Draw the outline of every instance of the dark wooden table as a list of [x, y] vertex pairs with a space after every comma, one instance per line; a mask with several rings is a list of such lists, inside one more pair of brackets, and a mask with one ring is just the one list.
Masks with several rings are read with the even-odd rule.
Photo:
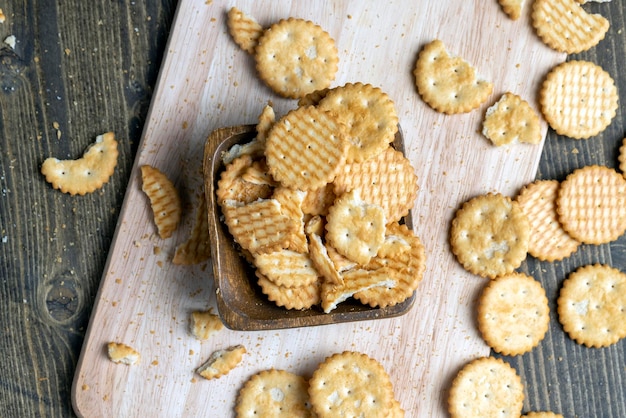
[[[15, 49], [3, 43], [0, 49], [0, 279], [0, 417], [73, 416], [70, 389], [84, 334], [112, 238], [176, 7], [176, 0], [117, 1], [105, 0], [9, 1], [0, 3], [7, 20], [0, 25], [0, 39], [15, 35]], [[518, 370], [526, 384], [525, 410], [551, 410], [569, 417], [626, 417], [626, 340], [604, 349], [590, 349], [572, 342], [562, 330], [554, 313], [556, 296], [564, 278], [581, 264], [605, 263], [626, 271], [626, 236], [606, 246], [585, 246], [563, 262], [543, 263], [529, 258], [521, 268], [543, 283], [552, 307], [551, 329], [543, 343], [529, 354], [507, 359]], [[119, 143], [119, 164], [109, 184], [93, 194], [77, 198], [53, 190], [40, 173], [41, 162], [51, 154], [60, 158], [78, 158], [98, 134], [111, 130], [125, 140]], [[537, 178], [563, 180], [573, 169], [595, 163], [617, 168], [618, 149], [625, 135], [626, 119], [621, 107], [608, 130], [589, 140], [575, 141], [549, 131]], [[585, 59], [599, 64], [615, 78], [619, 92], [626, 91], [626, 33], [623, 0], [614, 0], [610, 3], [586, 5], [587, 9], [599, 12], [611, 20], [610, 32], [598, 47], [569, 59]]]

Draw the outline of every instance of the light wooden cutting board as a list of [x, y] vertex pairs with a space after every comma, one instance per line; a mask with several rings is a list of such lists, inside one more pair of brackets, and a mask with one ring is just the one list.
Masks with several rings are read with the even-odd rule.
[[[358, 350], [381, 361], [393, 380], [396, 396], [409, 417], [445, 416], [445, 400], [451, 379], [463, 364], [475, 357], [490, 354], [475, 328], [475, 297], [486, 281], [463, 271], [451, 254], [447, 243], [448, 226], [456, 207], [473, 195], [493, 191], [512, 195], [535, 176], [542, 146], [518, 145], [496, 149], [479, 132], [484, 109], [509, 89], [526, 99], [536, 108], [537, 89], [549, 69], [566, 58], [544, 46], [531, 29], [528, 10], [520, 20], [513, 22], [500, 9], [496, 0], [386, 1], [292, 1], [252, 2], [181, 0], [151, 108], [75, 376], [72, 400], [77, 414], [87, 417], [232, 417], [237, 392], [247, 378], [262, 369], [282, 368], [308, 377], [325, 356], [345, 350]], [[411, 311], [399, 318], [309, 328], [258, 332], [224, 331], [201, 343], [186, 333], [189, 312], [215, 306], [210, 264], [188, 267], [174, 266], [170, 261], [176, 245], [186, 240], [193, 220], [193, 207], [202, 194], [201, 160], [204, 142], [209, 133], [218, 127], [254, 123], [263, 106], [271, 99], [279, 116], [296, 106], [295, 102], [277, 97], [256, 76], [253, 59], [231, 41], [225, 22], [226, 11], [234, 4], [266, 26], [290, 15], [318, 22], [337, 42], [341, 64], [334, 85], [360, 81], [380, 87], [395, 100], [405, 138], [407, 153], [419, 178], [420, 191], [413, 210], [416, 231], [426, 246], [428, 266]], [[434, 112], [418, 97], [411, 72], [421, 46], [436, 38], [443, 40], [450, 52], [464, 58], [495, 86], [493, 95], [482, 108], [465, 115], [447, 116]], [[174, 180], [190, 209], [177, 233], [167, 241], [157, 238], [146, 196], [142, 193], [138, 165], [154, 164]], [[206, 381], [193, 372], [215, 349], [243, 343], [249, 351], [240, 366], [221, 379]], [[107, 359], [105, 346], [108, 341], [122, 341], [141, 351], [141, 363], [134, 366], [115, 365]]]

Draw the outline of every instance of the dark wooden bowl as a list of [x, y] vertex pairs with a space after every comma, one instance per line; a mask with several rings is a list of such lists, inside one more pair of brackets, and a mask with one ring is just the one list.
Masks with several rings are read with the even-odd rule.
[[[236, 330], [267, 330], [311, 326], [395, 317], [406, 313], [413, 304], [415, 295], [395, 306], [384, 308], [372, 308], [352, 299], [345, 301], [330, 313], [326, 314], [319, 307], [303, 310], [289, 310], [279, 307], [267, 299], [260, 289], [253, 268], [240, 254], [227, 227], [221, 220], [221, 210], [216, 200], [215, 191], [223, 168], [222, 155], [235, 144], [244, 144], [254, 139], [256, 132], [253, 124], [218, 129], [210, 134], [205, 144], [203, 165], [205, 188], [208, 211], [212, 261], [216, 292], [218, 312], [226, 327]], [[399, 129], [394, 142], [394, 147], [404, 153], [404, 147], [402, 134]], [[413, 229], [411, 214], [403, 219], [408, 228]]]

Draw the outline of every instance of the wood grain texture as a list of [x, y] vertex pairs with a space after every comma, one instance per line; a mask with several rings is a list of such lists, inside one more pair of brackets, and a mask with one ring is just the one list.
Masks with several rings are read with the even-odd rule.
[[[9, 0], [0, 5], [8, 19], [0, 28], [0, 39], [14, 33], [17, 39], [16, 49], [0, 48], [0, 284], [0, 416], [73, 416], [69, 392], [89, 317], [106, 267], [106, 261], [137, 151], [162, 54], [167, 51], [166, 41], [176, 4], [175, 0], [149, 0], [142, 2], [81, 1], [75, 0], [42, 2]], [[523, 411], [550, 409], [570, 417], [626, 417], [626, 342], [604, 349], [588, 349], [571, 342], [562, 331], [553, 310], [550, 333], [531, 354], [508, 359], [522, 375], [527, 396]], [[74, 199], [50, 188], [39, 174], [39, 164], [51, 154], [65, 158], [77, 158], [98, 133], [114, 129], [120, 141], [120, 165], [110, 183], [94, 195]], [[567, 140], [549, 131], [539, 165], [538, 178], [562, 178], [575, 168], [592, 163], [616, 166], [617, 150], [624, 135], [624, 116], [620, 108], [614, 122], [603, 134], [586, 141]], [[522, 268], [535, 276], [546, 286], [552, 309], [561, 281], [580, 264], [606, 262], [626, 271], [626, 238], [608, 245], [584, 247], [566, 261], [548, 264], [529, 259]], [[601, 13], [612, 22], [607, 38], [591, 51], [575, 56], [599, 63], [615, 78], [620, 93], [626, 88], [625, 65], [624, 1], [614, 0], [609, 3], [585, 5], [586, 9]], [[343, 328], [324, 332], [330, 350], [315, 344], [304, 361], [297, 361], [298, 351], [284, 351], [277, 362], [271, 352], [280, 350], [293, 338], [303, 338], [301, 331], [294, 334], [269, 333], [245, 338], [247, 343], [260, 351], [261, 364], [246, 363], [246, 375], [254, 368], [272, 364], [285, 365], [293, 370], [308, 370], [328, 351], [345, 347], [331, 340], [347, 330]], [[487, 19], [472, 23], [459, 19], [459, 10], [450, 6], [449, 21], [467, 29], [450, 32], [444, 40], [456, 45], [475, 42], [477, 36], [468, 36], [467, 27], [477, 27], [491, 36], [508, 23], [504, 19], [493, 28]], [[203, 387], [192, 401], [214, 402], [226, 410], [232, 406], [232, 399], [222, 392], [232, 393], [240, 383], [219, 380]], [[171, 298], [185, 300], [186, 307], [205, 306], [202, 279], [180, 277]], [[401, 382], [417, 401], [418, 408], [407, 416], [429, 415], [421, 406], [430, 391], [446, 391], [426, 376], [422, 387]], [[403, 347], [384, 359], [397, 376], [424, 361], [407, 362], [411, 349]], [[225, 123], [222, 113], [231, 110], [236, 103], [214, 97], [208, 109], [190, 109], [204, 117], [214, 117]], [[235, 123], [252, 122], [269, 93], [254, 98], [251, 109], [239, 109]], [[148, 356], [143, 365], [155, 363], [151, 377], [141, 384], [162, 384], [168, 375], [157, 372], [168, 362]], [[444, 330], [411, 333], [415, 346], [440, 338]], [[389, 340], [401, 335], [396, 320], [384, 323], [381, 339]], [[126, 408], [131, 399], [148, 404], [158, 399], [126, 392], [118, 401]], [[180, 331], [185, 325], [185, 318], [168, 318], [172, 334], [189, 342]], [[230, 87], [253, 74], [244, 71], [236, 79], [211, 79], [214, 84]], [[377, 17], [352, 13], [352, 22], [372, 26]], [[401, 68], [414, 59], [419, 40], [408, 40], [411, 44]], [[390, 62], [371, 64], [361, 55], [362, 75]], [[459, 298], [453, 291], [451, 301], [471, 306], [473, 294]], [[187, 370], [195, 366], [188, 351], [179, 361]], [[534, 59], [532, 50], [515, 51], [520, 61]], [[344, 16], [345, 11], [330, 6], [324, 12]], [[148, 279], [159, 280], [163, 272], [154, 268]], [[196, 358], [212, 349], [210, 344], [195, 351]], [[406, 43], [408, 30], [398, 24], [399, 32]], [[112, 402], [101, 392], [94, 402]], [[444, 316], [445, 308], [433, 307], [437, 316]], [[525, 71], [514, 71], [513, 78], [528, 76]], [[226, 330], [226, 340], [241, 341]], [[114, 383], [126, 385], [125, 376], [119, 376]], [[193, 136], [200, 138], [204, 133], [198, 126]], [[438, 131], [433, 127], [425, 137], [434, 137]], [[427, 146], [421, 144], [414, 149], [415, 155]], [[413, 112], [405, 111], [400, 119], [409, 118]], [[372, 45], [380, 49], [389, 39]], [[529, 22], [522, 17], [518, 30]], [[189, 295], [180, 290], [188, 287], [193, 289]], [[430, 35], [445, 36], [439, 30]], [[437, 209], [449, 211], [442, 203]], [[192, 416], [186, 408], [181, 415]], [[388, 87], [394, 81], [380, 83]]]

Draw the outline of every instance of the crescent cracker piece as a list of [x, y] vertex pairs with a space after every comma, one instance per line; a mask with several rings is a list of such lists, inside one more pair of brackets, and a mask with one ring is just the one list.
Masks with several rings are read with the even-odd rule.
[[493, 84], [477, 77], [475, 69], [467, 62], [461, 58], [450, 56], [444, 44], [441, 40], [436, 39], [425, 45], [419, 54], [413, 73], [418, 91], [423, 100], [436, 111], [448, 114], [467, 113], [479, 107], [492, 94]]
[[141, 357], [140, 353], [133, 348], [125, 344], [121, 343], [113, 342], [109, 342], [107, 345], [107, 353], [110, 360], [115, 363], [119, 363], [128, 365], [132, 365], [138, 363]]
[[235, 43], [242, 49], [250, 54], [254, 54], [258, 40], [263, 33], [263, 28], [254, 18], [246, 14], [237, 8], [233, 7], [227, 12], [227, 24], [229, 32]]
[[596, 64], [586, 61], [569, 61], [558, 65], [549, 72], [540, 89], [540, 101], [541, 111], [549, 124], [558, 134], [577, 139], [586, 139], [602, 132], [609, 125], [616, 114], [618, 103], [617, 90], [613, 79], [609, 74]]
[[375, 256], [384, 241], [386, 220], [384, 212], [381, 206], [363, 201], [357, 188], [338, 197], [335, 202], [329, 209], [326, 219], [326, 238], [337, 251], [349, 259], [363, 265], [368, 263], [371, 257]]
[[254, 161], [251, 155], [245, 154], [236, 158], [226, 165], [224, 170], [221, 172], [216, 191], [217, 202], [222, 206], [224, 201], [229, 200], [234, 200], [243, 203], [250, 203], [260, 199], [264, 199], [270, 197], [273, 191], [271, 185], [263, 183], [247, 181], [243, 177], [254, 165]]
[[265, 277], [257, 269], [255, 273], [257, 277], [257, 284], [261, 287], [262, 293], [266, 295], [270, 301], [274, 302], [278, 306], [288, 309], [301, 310], [308, 309], [320, 303], [320, 280], [305, 286], [291, 287], [280, 286]]
[[474, 197], [466, 202], [458, 209], [452, 222], [450, 233], [450, 240], [451, 248], [457, 259], [465, 269], [482, 277], [493, 278], [509, 273], [518, 268], [526, 257], [530, 238], [530, 224], [528, 219], [517, 202], [513, 201], [507, 196], [497, 193], [489, 193]]
[[498, 353], [509, 356], [519, 355], [529, 351], [540, 343], [548, 330], [549, 322], [549, 312], [548, 301], [545, 291], [539, 282], [529, 276], [522, 273], [513, 272], [490, 281], [480, 295], [478, 305], [478, 327], [486, 343]]
[[296, 228], [292, 219], [282, 213], [280, 203], [275, 199], [263, 199], [244, 205], [231, 201], [225, 201], [222, 207], [226, 223], [231, 234], [241, 247], [253, 254], [270, 253], [287, 247]]
[[350, 145], [348, 151], [346, 162], [361, 162], [381, 152], [394, 140], [398, 127], [398, 118], [393, 101], [380, 89], [369, 84], [357, 83], [349, 83], [340, 87], [334, 88], [327, 92], [326, 96], [319, 102], [318, 107], [335, 115], [339, 121], [347, 127], [347, 134]]
[[620, 147], [618, 157], [619, 167], [618, 167], [622, 174], [622, 175], [626, 176], [626, 138], [624, 138]]
[[199, 203], [196, 212], [196, 217], [194, 225], [189, 238], [183, 243], [177, 246], [175, 252], [172, 262], [179, 265], [188, 265], [202, 263], [210, 258], [210, 241], [209, 234], [208, 217], [206, 200], [203, 193], [199, 199]]
[[274, 124], [267, 138], [265, 152], [270, 174], [285, 187], [302, 190], [316, 189], [332, 182], [345, 160], [348, 146], [348, 142], [345, 137], [345, 129], [331, 114], [311, 106], [301, 107], [291, 111]]
[[266, 138], [271, 128], [275, 122], [275, 112], [271, 104], [267, 104], [263, 109], [260, 115], [259, 114], [258, 121], [256, 127], [257, 134], [255, 139], [260, 145], [264, 147]]
[[356, 293], [377, 287], [384, 287], [388, 289], [394, 288], [398, 283], [387, 268], [383, 267], [376, 270], [357, 269], [346, 272], [342, 275], [342, 283], [338, 284], [327, 282], [322, 283], [321, 290], [321, 305], [324, 312], [329, 313], [336, 308], [338, 304], [346, 300], [351, 297]]
[[499, 0], [499, 3], [505, 13], [513, 20], [517, 20], [520, 16], [526, 0]]
[[544, 411], [538, 412], [540, 411], [532, 411], [534, 412], [529, 412], [521, 416], [521, 418], [564, 418], [563, 415], [552, 412]]
[[393, 388], [389, 376], [381, 364], [376, 360], [364, 354], [350, 351], [343, 352], [331, 355], [318, 365], [309, 381], [309, 393], [312, 409], [318, 418], [333, 418], [346, 416], [355, 417], [387, 417], [393, 406], [394, 400]]
[[[387, 225], [385, 242], [381, 247], [376, 257], [375, 256], [365, 268], [372, 270], [385, 268], [398, 283], [393, 287], [379, 286], [358, 292], [353, 296], [359, 301], [372, 307], [382, 308], [395, 305], [402, 302], [411, 296], [423, 278], [426, 266], [426, 256], [425, 249], [419, 238], [404, 224], [393, 223]], [[408, 243], [408, 250], [403, 242]]]
[[177, 228], [181, 218], [182, 212], [181, 202], [177, 191], [174, 185], [165, 174], [156, 168], [149, 165], [141, 165], [142, 189], [149, 199], [155, 224], [157, 228], [159, 236], [164, 239], [169, 238]]
[[598, 44], [604, 37], [609, 28], [609, 21], [601, 15], [587, 13], [575, 0], [535, 0], [533, 4], [532, 17], [532, 24], [538, 35], [546, 45], [557, 51], [573, 54], [585, 51]]
[[615, 268], [605, 265], [596, 264], [581, 267], [569, 275], [563, 283], [557, 302], [558, 318], [565, 331], [575, 341], [588, 347], [605, 347], [613, 344], [626, 336], [626, 274]]
[[208, 380], [220, 377], [227, 374], [241, 362], [246, 351], [245, 347], [241, 345], [237, 345], [224, 349], [214, 351], [210, 356], [206, 362], [196, 369], [196, 373]]
[[215, 314], [214, 315], [210, 309], [207, 311], [195, 311], [190, 314], [189, 321], [189, 330], [192, 336], [199, 340], [205, 340], [215, 333], [221, 330], [224, 326], [219, 316]]
[[369, 203], [383, 206], [387, 223], [400, 220], [403, 216], [407, 215], [414, 204], [418, 190], [417, 177], [409, 160], [400, 152], [389, 146], [381, 153], [367, 160], [360, 163], [344, 164], [340, 169], [334, 182], [334, 191], [337, 196], [355, 189], [359, 189], [361, 198]]
[[531, 256], [543, 261], [557, 261], [567, 257], [576, 251], [580, 244], [577, 240], [573, 239], [563, 228], [559, 221], [556, 209], [556, 204], [560, 183], [556, 180], [537, 180], [522, 188], [515, 199], [518, 203], [530, 222], [531, 230], [528, 252]]
[[521, 379], [514, 369], [501, 359], [493, 357], [482, 357], [467, 363], [459, 372], [454, 379], [448, 395], [448, 409], [452, 418], [479, 417], [520, 417], [523, 405], [524, 393]]
[[61, 160], [51, 157], [44, 161], [41, 168], [41, 172], [45, 177], [47, 182], [51, 183], [54, 188], [72, 195], [82, 195], [93, 192], [107, 183], [112, 175], [117, 164], [118, 153], [116, 140], [112, 131], [104, 134], [97, 136], [95, 142], [90, 145], [84, 153], [82, 157], [76, 160]]
[[302, 253], [306, 253], [308, 249], [307, 239], [304, 230], [304, 214], [302, 210], [303, 201], [306, 195], [304, 191], [290, 189], [285, 187], [279, 186], [274, 191], [272, 198], [277, 200], [281, 205], [281, 212], [290, 219], [294, 226], [294, 232], [291, 237], [288, 247], [291, 250]]
[[611, 168], [595, 165], [591, 165], [576, 170], [569, 174], [561, 183], [556, 202], [558, 218], [564, 230], [573, 238], [585, 244], [602, 244], [617, 240], [626, 230], [626, 179], [619, 173]]
[[273, 91], [286, 98], [300, 98], [312, 92], [329, 87], [335, 76], [338, 69], [338, 51], [332, 37], [318, 25], [306, 20], [294, 18], [281, 20], [265, 30], [259, 39], [255, 50], [256, 66], [259, 76]]
[[281, 250], [269, 253], [255, 255], [254, 263], [259, 272], [269, 280], [277, 285], [290, 288], [295, 287], [307, 286], [313, 283], [317, 282], [319, 275], [308, 255], [289, 250]]
[[308, 234], [309, 255], [315, 268], [323, 278], [323, 283], [326, 284], [340, 285], [343, 283], [343, 279], [337, 270], [333, 262], [328, 253], [327, 249], [322, 240], [321, 236], [315, 233]]
[[312, 418], [308, 392], [308, 381], [303, 377], [284, 370], [271, 369], [262, 371], [250, 377], [239, 391], [236, 401], [235, 410], [237, 418], [258, 418], [262, 417], [285, 418]]
[[499, 146], [510, 144], [521, 143], [538, 144], [542, 138], [540, 130], [540, 121], [539, 117], [532, 107], [524, 100], [520, 96], [506, 91], [495, 104], [488, 108], [483, 123], [482, 132], [484, 136], [491, 140], [494, 145]]

